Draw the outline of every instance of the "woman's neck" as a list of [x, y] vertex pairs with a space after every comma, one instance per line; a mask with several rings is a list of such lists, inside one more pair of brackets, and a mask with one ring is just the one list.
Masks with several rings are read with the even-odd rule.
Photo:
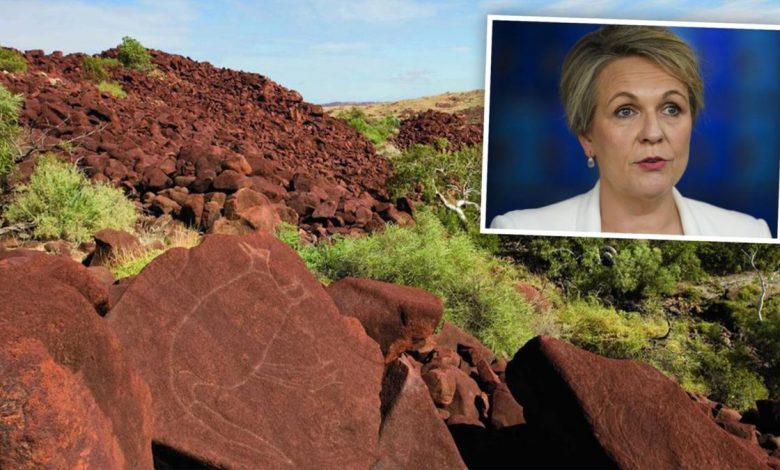
[[675, 203], [672, 190], [656, 198], [650, 200], [634, 198], [613, 194], [606, 185], [601, 185], [599, 197], [601, 220], [601, 232], [652, 234], [660, 234], [683, 235], [683, 228], [679, 213]]

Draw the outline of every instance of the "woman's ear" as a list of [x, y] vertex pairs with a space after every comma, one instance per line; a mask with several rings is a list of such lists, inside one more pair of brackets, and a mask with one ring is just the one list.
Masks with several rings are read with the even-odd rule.
[[595, 152], [593, 148], [593, 143], [589, 136], [581, 134], [577, 137], [579, 142], [582, 147], [584, 152], [587, 157], [595, 157]]

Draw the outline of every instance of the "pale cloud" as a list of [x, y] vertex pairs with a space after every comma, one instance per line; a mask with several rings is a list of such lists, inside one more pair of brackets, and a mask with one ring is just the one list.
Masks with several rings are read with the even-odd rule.
[[0, 19], [0, 40], [2, 44], [21, 49], [43, 49], [49, 52], [56, 50], [93, 53], [113, 47], [120, 43], [123, 36], [132, 36], [148, 47], [171, 51], [181, 47], [185, 44], [189, 26], [195, 17], [190, 3], [182, 0], [166, 1], [141, 1], [135, 4], [95, 4], [78, 0], [29, 0], [24, 2], [0, 0], [0, 9], [3, 13]]
[[780, 23], [780, 4], [773, 0], [739, 0], [726, 2], [718, 6], [691, 8], [688, 15], [691, 20], [695, 20], [717, 22], [739, 22], [759, 24], [775, 24]]
[[339, 53], [356, 51], [370, 49], [370, 44], [366, 42], [325, 42], [312, 45], [311, 49], [317, 52]]
[[435, 17], [440, 7], [434, 2], [415, 0], [312, 0], [311, 5], [319, 16], [337, 21], [376, 23], [399, 22]]
[[389, 80], [394, 83], [399, 83], [409, 85], [425, 85], [432, 82], [432, 76], [431, 78], [432, 71], [427, 69], [404, 69], [394, 75]]

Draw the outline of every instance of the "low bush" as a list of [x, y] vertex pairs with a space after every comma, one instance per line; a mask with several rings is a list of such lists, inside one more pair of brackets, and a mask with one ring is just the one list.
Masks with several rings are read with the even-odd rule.
[[34, 223], [33, 235], [37, 238], [61, 238], [78, 242], [89, 240], [95, 233], [104, 228], [112, 228], [122, 230], [131, 230], [137, 216], [134, 204], [126, 198], [122, 192], [108, 185], [92, 183], [74, 165], [60, 160], [53, 154], [40, 157], [28, 183], [17, 187], [12, 200], [5, 212], [6, 219], [12, 223]]
[[0, 47], [0, 71], [5, 71], [13, 73], [26, 71], [28, 65], [25, 57], [15, 50]]
[[116, 279], [120, 279], [138, 274], [157, 257], [172, 248], [191, 248], [198, 245], [201, 241], [201, 234], [196, 230], [177, 225], [175, 229], [161, 233], [155, 233], [147, 232], [139, 234], [139, 240], [144, 241], [147, 246], [153, 243], [156, 247], [162, 245], [162, 248], [148, 248], [139, 252], [119, 253], [116, 258], [109, 263], [108, 267]]
[[119, 99], [126, 98], [127, 94], [122, 87], [118, 83], [112, 82], [102, 81], [97, 86], [98, 90], [102, 92], [106, 92], [110, 94], [114, 97]]
[[125, 67], [146, 72], [153, 70], [153, 65], [151, 59], [151, 55], [147, 49], [138, 41], [131, 37], [127, 37], [122, 38], [122, 42], [118, 47], [118, 59]]
[[109, 80], [108, 68], [115, 67], [121, 65], [118, 59], [90, 56], [84, 56], [83, 61], [84, 72], [88, 79], [96, 83], [104, 82]]
[[501, 262], [475, 246], [465, 233], [449, 235], [436, 216], [427, 210], [422, 209], [418, 212], [416, 225], [412, 227], [389, 226], [382, 232], [355, 239], [345, 238], [335, 239], [331, 245], [321, 244], [316, 247], [301, 246], [296, 230], [288, 230], [280, 234], [280, 238], [295, 248], [313, 272], [326, 282], [349, 276], [367, 278], [417, 287], [438, 295], [444, 301], [446, 318], [477, 337], [497, 354], [510, 355], [535, 334], [535, 320], [532, 308], [516, 290], [517, 273], [511, 265]]
[[393, 134], [397, 131], [399, 124], [399, 120], [394, 116], [387, 116], [383, 118], [375, 119], [367, 117], [361, 108], [353, 107], [336, 115], [336, 117], [344, 121], [371, 141], [376, 146], [382, 144]]
[[8, 179], [16, 168], [16, 158], [19, 152], [16, 141], [21, 131], [18, 122], [19, 113], [23, 100], [22, 96], [13, 94], [0, 84], [0, 193], [7, 187]]
[[724, 329], [721, 325], [689, 317], [674, 318], [668, 336], [664, 337], [669, 329], [665, 320], [660, 316], [624, 312], [584, 301], [574, 301], [564, 307], [559, 314], [561, 337], [580, 347], [611, 358], [640, 360], [651, 364], [678, 381], [683, 388], [700, 393], [739, 409], [745, 409], [754, 405], [755, 400], [767, 397], [768, 393], [762, 376], [751, 362], [751, 348], [738, 341], [726, 342], [723, 338]]
[[571, 297], [598, 297], [608, 304], [631, 310], [643, 302], [673, 291], [678, 281], [683, 278], [683, 266], [665, 261], [662, 249], [645, 240], [609, 240], [589, 238], [513, 237], [504, 239], [506, 252], [535, 273], [543, 273]]

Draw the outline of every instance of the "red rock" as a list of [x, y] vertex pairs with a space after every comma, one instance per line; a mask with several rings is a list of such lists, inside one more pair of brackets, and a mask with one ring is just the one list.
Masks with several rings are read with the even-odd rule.
[[399, 126], [399, 132], [393, 140], [400, 149], [406, 149], [415, 144], [431, 145], [436, 146], [443, 137], [448, 144], [445, 150], [455, 151], [467, 146], [474, 146], [482, 143], [482, 125], [470, 123], [466, 117], [458, 115], [431, 110], [427, 110], [412, 117], [402, 120]]
[[482, 389], [490, 393], [492, 393], [501, 382], [501, 381], [497, 374], [493, 371], [488, 363], [484, 359], [480, 359], [476, 365], [480, 385]]
[[547, 311], [551, 308], [549, 302], [537, 288], [527, 283], [521, 282], [516, 283], [516, 289], [525, 299], [539, 311]]
[[497, 386], [492, 395], [492, 405], [490, 409], [489, 421], [493, 428], [498, 429], [526, 424], [522, 406], [518, 403], [512, 395], [508, 387], [504, 382]]
[[477, 339], [463, 331], [452, 323], [445, 321], [441, 330], [435, 337], [435, 339], [438, 345], [457, 351], [469, 364], [474, 365], [481, 359], [491, 362], [494, 355], [489, 349], [480, 343]]
[[87, 264], [90, 266], [102, 266], [108, 264], [114, 260], [119, 256], [136, 254], [142, 251], [143, 247], [136, 236], [127, 232], [113, 229], [104, 229], [95, 234], [94, 238], [96, 247]]
[[222, 166], [223, 170], [231, 170], [239, 174], [248, 175], [252, 172], [252, 168], [245, 158], [245, 157], [241, 155], [236, 154], [228, 157], [222, 161]]
[[456, 390], [456, 380], [454, 374], [448, 371], [444, 368], [434, 368], [423, 373], [422, 378], [428, 388], [431, 398], [436, 405], [441, 406], [446, 406], [452, 403]]
[[736, 421], [724, 420], [717, 423], [725, 430], [731, 434], [741, 439], [743, 439], [753, 444], [758, 445], [758, 438], [755, 425], [740, 423]]
[[104, 266], [92, 266], [87, 268], [90, 275], [95, 279], [104, 285], [106, 289], [110, 289], [110, 287], [115, 281], [114, 277], [112, 273], [109, 269]]
[[252, 228], [256, 230], [263, 229], [261, 230], [273, 231], [281, 221], [276, 209], [270, 201], [263, 195], [249, 188], [244, 188], [227, 198], [224, 209], [226, 218], [234, 220], [243, 220]]
[[[173, 182], [163, 170], [156, 166], [152, 166], [144, 170], [142, 184], [146, 190], [155, 191], [161, 190], [172, 186]], [[108, 173], [107, 176], [111, 177]]]
[[200, 227], [202, 222], [205, 205], [205, 197], [201, 194], [189, 194], [182, 205], [181, 214], [184, 222], [193, 227]]
[[[124, 463], [120, 468], [152, 468], [151, 444], [152, 430], [151, 399], [148, 387], [129, 362], [117, 339], [104, 320], [95, 311], [90, 286], [97, 283], [80, 264], [66, 258], [42, 254], [38, 256], [19, 256], [0, 260], [0, 316], [0, 343], [3, 351], [14, 351], [9, 345], [35, 340], [44, 347], [53, 363], [36, 352], [27, 366], [42, 373], [36, 377], [16, 377], [32, 387], [28, 380], [42, 380], [44, 387], [38, 390], [27, 389], [42, 400], [49, 397], [50, 402], [34, 400], [27, 403], [26, 417], [39, 416], [43, 422], [29, 422], [15, 429], [22, 433], [29, 432], [42, 438], [47, 442], [59, 442], [68, 449], [65, 456], [81, 450], [85, 459], [97, 458], [102, 462], [104, 457], [110, 461], [117, 455], [123, 456]], [[79, 416], [70, 413], [99, 409], [103, 415]], [[103, 417], [110, 422], [111, 434], [99, 433], [105, 426]], [[78, 437], [71, 434], [75, 427], [82, 433], [83, 441], [77, 442]], [[120, 454], [113, 453], [112, 435], [119, 447]], [[103, 442], [94, 448], [90, 445], [96, 438]], [[52, 448], [37, 455], [44, 458]], [[90, 423], [96, 427], [90, 430], [84, 427]], [[103, 286], [98, 286], [103, 295], [107, 295]], [[19, 352], [33, 351], [26, 346]], [[9, 380], [4, 371], [2, 380]], [[46, 262], [41, 257], [55, 259]], [[95, 454], [89, 454], [89, 448], [93, 448]], [[0, 455], [8, 455], [4, 449]]]
[[448, 424], [454, 424], [452, 419], [459, 416], [465, 417], [472, 421], [478, 422], [481, 414], [477, 406], [477, 400], [481, 400], [481, 391], [477, 383], [464, 372], [459, 369], [452, 367], [447, 367], [443, 369], [454, 378], [456, 389], [455, 395], [451, 403], [444, 407], [451, 415]]
[[60, 254], [70, 256], [71, 250], [71, 244], [63, 240], [59, 240], [55, 241], [48, 242], [44, 244], [44, 248], [47, 252], [55, 254]]
[[155, 211], [158, 215], [177, 214], [181, 211], [181, 206], [173, 200], [165, 196], [157, 195], [152, 201], [151, 206]]
[[436, 347], [430, 360], [424, 367], [424, 371], [427, 368], [440, 367], [446, 365], [455, 367], [459, 367], [461, 360], [460, 356], [454, 350], [441, 346]]
[[336, 212], [337, 206], [335, 202], [331, 201], [326, 201], [321, 203], [317, 206], [312, 214], [312, 218], [318, 219], [325, 219], [334, 217]]
[[380, 460], [371, 468], [400, 468], [412, 470], [443, 469], [462, 469], [466, 468], [450, 434], [430, 400], [426, 387], [416, 367], [412, 365], [407, 357], [402, 357], [389, 364], [383, 381], [382, 394], [383, 421], [379, 438]]
[[[0, 376], [0, 390], [4, 390], [2, 402], [3, 415], [2, 436], [0, 440], [0, 468], [122, 468], [128, 466], [118, 440], [114, 437], [111, 420], [105, 415], [81, 377], [67, 368], [55, 362], [41, 342], [30, 338], [23, 338], [5, 344], [0, 349], [0, 366], [4, 372]], [[146, 459], [147, 466], [151, 468], [150, 459]]]
[[66, 256], [60, 255], [48, 255], [37, 251], [21, 250], [0, 251], [0, 281], [7, 272], [19, 277], [28, 276], [47, 276], [77, 290], [83, 297], [87, 299], [96, 311], [101, 314], [106, 313], [108, 302], [108, 293], [104, 284], [92, 276], [86, 267]]
[[210, 201], [205, 204], [201, 221], [201, 226], [207, 231], [211, 229], [216, 221], [221, 217], [221, 205], [216, 201]]
[[110, 324], [152, 388], [154, 398], [155, 442], [219, 467], [254, 468], [260, 462], [270, 468], [368, 468], [376, 459], [380, 414], [379, 396], [383, 367], [380, 351], [356, 320], [341, 315], [322, 287], [291, 249], [269, 234], [261, 232], [244, 237], [208, 236], [194, 249], [172, 249], [154, 260], [136, 277], [107, 317]]
[[242, 174], [232, 170], [225, 170], [218, 175], [213, 181], [213, 188], [219, 191], [232, 192], [237, 191], [242, 188], [247, 188], [251, 186], [251, 182], [247, 177]]
[[266, 179], [266, 178], [258, 176], [254, 176], [250, 178], [251, 184], [252, 184], [251, 188], [256, 191], [263, 194], [272, 202], [277, 203], [284, 200], [284, 198], [287, 192], [283, 187]]
[[394, 360], [402, 352], [412, 348], [432, 335], [443, 314], [443, 306], [441, 300], [434, 295], [417, 288], [386, 283], [372, 280], [347, 277], [331, 284], [326, 290], [343, 315], [357, 318], [365, 328], [367, 334], [379, 344], [387, 362]]
[[[725, 432], [703, 414], [676, 383], [649, 365], [633, 361], [608, 359], [582, 350], [553, 338], [537, 336], [520, 349], [509, 364], [506, 373], [508, 386], [519, 403], [523, 405], [525, 418], [528, 424], [544, 430], [555, 440], [558, 451], [554, 457], [559, 461], [585, 466], [617, 467], [624, 469], [665, 468], [708, 468], [753, 469], [762, 467], [766, 459], [759, 449]], [[517, 461], [522, 463], [522, 455], [517, 455]]]

